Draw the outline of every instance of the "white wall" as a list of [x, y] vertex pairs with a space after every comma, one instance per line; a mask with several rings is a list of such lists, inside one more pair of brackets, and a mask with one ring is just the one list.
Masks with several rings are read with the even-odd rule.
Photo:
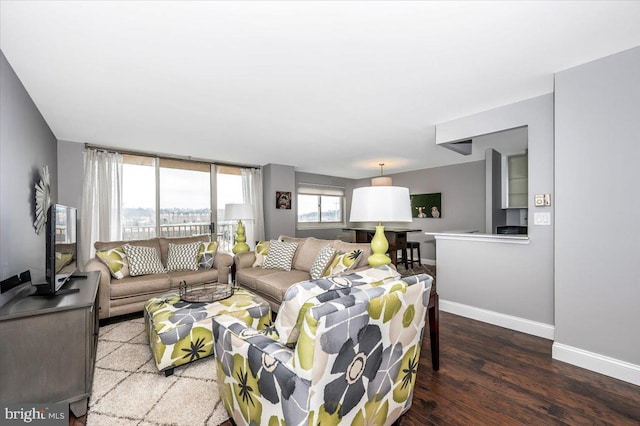
[[554, 345], [554, 357], [640, 385], [640, 250], [640, 189], [640, 47], [558, 73], [555, 79], [556, 103], [555, 155], [556, 175], [555, 297], [556, 341]]

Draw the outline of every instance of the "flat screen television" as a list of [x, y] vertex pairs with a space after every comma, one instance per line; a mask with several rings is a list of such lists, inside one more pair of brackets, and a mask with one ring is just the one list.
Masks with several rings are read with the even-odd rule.
[[48, 209], [45, 229], [46, 233], [45, 276], [46, 280], [45, 284], [36, 285], [36, 295], [54, 295], [75, 292], [79, 289], [62, 289], [63, 285], [68, 281], [77, 270], [77, 212], [76, 208], [53, 203]]

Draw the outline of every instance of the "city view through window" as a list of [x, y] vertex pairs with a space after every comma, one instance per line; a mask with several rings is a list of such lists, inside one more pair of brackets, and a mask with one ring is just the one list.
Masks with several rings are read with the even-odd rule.
[[[156, 158], [132, 156], [123, 165], [123, 239], [128, 240], [153, 238], [157, 236], [174, 237], [209, 234], [211, 221], [215, 221], [211, 214], [211, 195], [210, 164], [196, 163], [174, 160], [161, 160], [158, 175], [158, 191], [156, 191]], [[232, 246], [233, 229], [234, 221], [224, 221], [224, 206], [228, 203], [242, 203], [242, 179], [238, 169], [225, 168], [222, 169], [233, 173], [216, 173], [217, 183], [215, 190], [217, 203], [216, 239], [220, 241], [222, 250]], [[156, 212], [156, 193], [159, 194], [159, 212]]]

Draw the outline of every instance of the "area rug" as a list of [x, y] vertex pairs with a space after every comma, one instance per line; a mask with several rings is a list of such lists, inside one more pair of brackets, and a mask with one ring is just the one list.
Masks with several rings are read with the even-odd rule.
[[174, 375], [167, 377], [156, 368], [148, 342], [142, 317], [106, 326], [100, 328], [94, 380], [87, 418], [87, 425], [92, 426], [134, 425], [147, 426], [155, 425], [216, 426], [227, 420], [228, 416], [219, 397], [214, 360], [212, 356], [175, 369]]

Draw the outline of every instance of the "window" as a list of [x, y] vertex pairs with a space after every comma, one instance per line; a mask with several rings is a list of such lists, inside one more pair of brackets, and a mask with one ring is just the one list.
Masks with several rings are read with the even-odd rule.
[[175, 237], [210, 233], [211, 213], [211, 180], [210, 175], [211, 165], [206, 163], [161, 158], [159, 164], [160, 237]]
[[234, 245], [234, 239], [237, 222], [237, 220], [225, 220], [225, 205], [232, 203], [243, 203], [242, 176], [241, 169], [236, 167], [222, 166], [218, 166], [216, 169], [217, 210], [218, 224], [217, 235], [218, 233], [219, 250], [227, 252], [231, 252]]
[[344, 188], [310, 184], [300, 184], [298, 187], [297, 204], [297, 220], [299, 228], [310, 227], [330, 227], [340, 225], [344, 225]]
[[224, 208], [227, 203], [243, 203], [242, 167], [218, 166], [203, 162], [123, 154], [123, 186], [122, 191], [123, 223], [123, 240], [149, 239], [157, 236], [166, 237], [177, 237], [207, 234], [211, 232], [211, 223], [215, 223], [219, 250], [225, 252], [230, 251], [233, 245], [234, 224], [238, 221], [225, 221]]
[[151, 157], [128, 155], [123, 155], [123, 170], [122, 207], [123, 215], [122, 222], [123, 230], [122, 235], [124, 240], [132, 240], [153, 238], [157, 236], [156, 229], [157, 218], [156, 213], [156, 159]]

